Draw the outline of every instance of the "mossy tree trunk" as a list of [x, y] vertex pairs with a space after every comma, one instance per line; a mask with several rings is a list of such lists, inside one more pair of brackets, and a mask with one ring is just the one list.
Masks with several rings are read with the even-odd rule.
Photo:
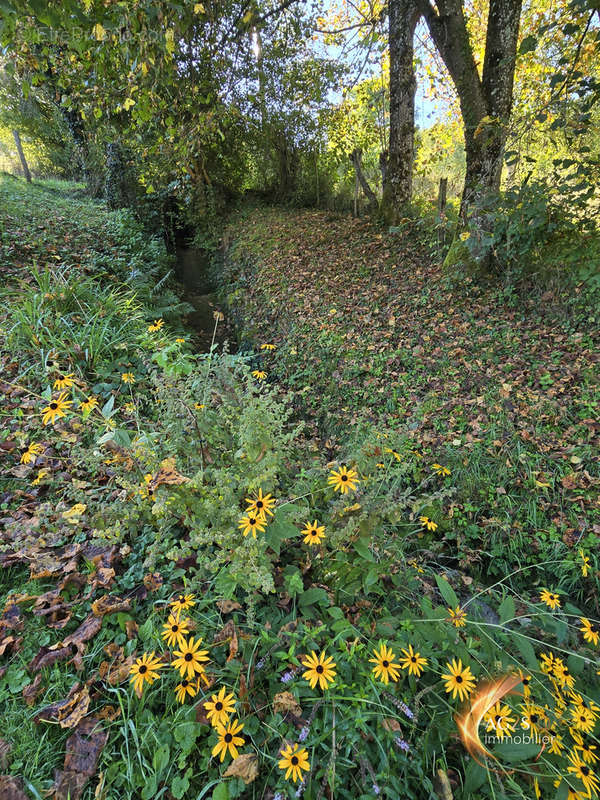
[[19, 131], [15, 129], [13, 132], [13, 136], [18, 155], [20, 160], [24, 176], [27, 182], [31, 184], [31, 175], [27, 161], [24, 153], [20, 136]]

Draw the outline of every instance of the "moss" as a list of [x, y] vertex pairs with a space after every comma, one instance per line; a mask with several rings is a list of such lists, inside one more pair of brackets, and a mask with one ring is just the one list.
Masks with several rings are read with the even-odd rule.
[[482, 269], [478, 262], [472, 255], [466, 243], [457, 236], [456, 235], [443, 262], [443, 268], [445, 272], [452, 274], [467, 274], [472, 276], [481, 273]]

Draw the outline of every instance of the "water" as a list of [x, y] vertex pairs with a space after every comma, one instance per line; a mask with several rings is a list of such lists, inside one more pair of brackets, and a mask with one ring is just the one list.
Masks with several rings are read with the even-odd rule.
[[[214, 313], [220, 309], [215, 297], [208, 273], [208, 261], [206, 255], [200, 250], [192, 247], [176, 246], [176, 274], [184, 289], [183, 299], [193, 306], [194, 310], [186, 315], [185, 320], [186, 326], [193, 330], [195, 348], [196, 352], [209, 352], [215, 326]], [[215, 343], [221, 346], [226, 340], [230, 342], [230, 352], [234, 343], [233, 332], [225, 319], [218, 324], [215, 339]]]

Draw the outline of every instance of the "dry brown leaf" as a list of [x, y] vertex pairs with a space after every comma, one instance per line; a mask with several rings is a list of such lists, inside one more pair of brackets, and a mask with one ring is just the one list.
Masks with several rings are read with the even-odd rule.
[[0, 770], [5, 770], [8, 766], [9, 760], [9, 756], [12, 746], [10, 743], [0, 739]]
[[238, 651], [238, 640], [236, 628], [232, 620], [229, 620], [223, 628], [214, 636], [214, 644], [224, 643], [229, 641], [229, 653], [226, 661], [229, 662], [235, 657]]
[[132, 619], [126, 620], [125, 624], [127, 636], [128, 640], [136, 639], [139, 627], [136, 621]]
[[63, 728], [75, 728], [87, 713], [89, 707], [90, 701], [89, 691], [86, 685], [82, 687], [80, 683], [76, 683], [72, 687], [67, 697], [42, 709], [34, 718], [35, 723], [42, 721], [57, 723]]
[[21, 779], [10, 775], [2, 775], [0, 778], [0, 797], [3, 800], [29, 800], [29, 799], [22, 789], [23, 785]]
[[79, 800], [88, 780], [95, 774], [99, 758], [108, 738], [108, 734], [102, 730], [98, 719], [91, 717], [81, 721], [72, 735], [66, 742], [66, 751], [63, 772], [57, 772], [55, 785], [53, 789], [55, 800]]
[[285, 691], [275, 695], [273, 699], [273, 707], [275, 712], [282, 713], [284, 714], [290, 712], [294, 716], [298, 717], [302, 716], [302, 710], [297, 700], [291, 692]]
[[32, 683], [24, 687], [22, 691], [23, 698], [28, 706], [32, 706], [36, 699], [43, 689], [41, 685], [41, 673], [38, 673]]
[[151, 491], [155, 491], [160, 485], [180, 485], [189, 482], [189, 478], [182, 475], [174, 468], [175, 460], [171, 458], [172, 459], [166, 459], [161, 462], [161, 468], [155, 476], [150, 481], [147, 488]]
[[383, 718], [382, 725], [385, 730], [392, 732], [398, 732], [402, 730], [400, 723], [394, 718]]
[[223, 777], [240, 777], [246, 785], [252, 783], [258, 775], [258, 759], [256, 755], [252, 753], [248, 753], [240, 755], [234, 759], [225, 772]]
[[150, 573], [144, 576], [143, 581], [144, 586], [150, 591], [154, 592], [158, 590], [163, 584], [163, 580], [162, 576], [158, 573]]
[[99, 675], [101, 679], [106, 681], [112, 686], [118, 685], [124, 682], [128, 679], [130, 673], [130, 669], [135, 660], [135, 655], [132, 654], [125, 658], [123, 648], [111, 643], [103, 649], [112, 660], [110, 662], [104, 661], [100, 664], [99, 671]]
[[102, 617], [105, 615], [130, 610], [131, 604], [129, 599], [124, 600], [118, 597], [109, 595], [105, 595], [92, 603], [91, 609], [94, 615], [98, 617]]
[[14, 655], [21, 647], [23, 641], [23, 637], [19, 637], [10, 635], [4, 638], [0, 643], [0, 656], [10, 655], [8, 654]]
[[241, 610], [242, 606], [238, 602], [227, 599], [221, 599], [216, 602], [216, 604], [221, 613], [226, 614], [230, 613], [235, 610]]

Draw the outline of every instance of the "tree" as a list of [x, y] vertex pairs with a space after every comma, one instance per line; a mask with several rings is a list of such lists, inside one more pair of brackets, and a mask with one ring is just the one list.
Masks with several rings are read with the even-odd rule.
[[428, 0], [418, 0], [420, 9], [425, 19], [432, 38], [451, 76], [459, 98], [463, 123], [466, 157], [466, 172], [460, 212], [461, 225], [466, 226], [472, 209], [482, 202], [487, 195], [499, 193], [503, 157], [513, 100], [513, 87], [522, 0], [490, 0], [487, 21], [484, 62], [481, 77], [478, 70], [466, 22], [462, 0], [436, 0], [435, 6]]
[[382, 163], [384, 176], [383, 197], [383, 209], [385, 218], [389, 223], [394, 223], [403, 206], [409, 204], [412, 198], [412, 185], [414, 162], [415, 103], [416, 83], [414, 64], [414, 35], [416, 26], [421, 14], [417, 0], [389, 0], [388, 18], [389, 24], [389, 58], [390, 66], [389, 89], [390, 101], [389, 124], [389, 151], [383, 154]]
[[22, 167], [24, 176], [27, 182], [31, 184], [31, 176], [27, 161], [24, 153], [19, 132], [16, 128], [12, 132], [16, 147]]

